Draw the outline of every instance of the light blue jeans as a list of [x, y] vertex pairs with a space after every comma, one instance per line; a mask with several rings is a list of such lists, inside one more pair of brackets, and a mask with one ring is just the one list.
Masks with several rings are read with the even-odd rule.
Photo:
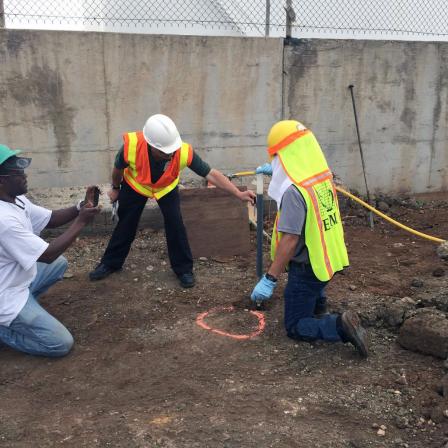
[[37, 299], [54, 284], [62, 279], [68, 265], [67, 260], [61, 255], [52, 264], [37, 263], [37, 274], [29, 289], [29, 298], [21, 311], [8, 327], [0, 325], [0, 341], [15, 349], [29, 354], [52, 357], [58, 357], [65, 356], [71, 349], [74, 343], [72, 335], [63, 325], [40, 306]]

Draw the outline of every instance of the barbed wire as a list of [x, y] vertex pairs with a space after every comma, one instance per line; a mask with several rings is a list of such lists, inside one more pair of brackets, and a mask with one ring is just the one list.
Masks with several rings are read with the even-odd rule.
[[358, 0], [172, 0], [74, 0], [69, 1], [63, 0], [0, 0], [0, 27], [13, 28], [74, 29], [94, 31], [104, 31], [181, 34], [263, 36], [284, 36], [290, 28], [292, 37], [311, 35], [327, 37], [353, 36], [358, 37], [387, 35], [391, 37], [433, 37], [439, 40], [448, 40], [448, 2], [444, 0]]

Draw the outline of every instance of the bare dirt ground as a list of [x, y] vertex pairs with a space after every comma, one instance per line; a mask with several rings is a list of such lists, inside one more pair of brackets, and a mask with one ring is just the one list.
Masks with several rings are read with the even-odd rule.
[[[286, 338], [282, 323], [282, 303], [283, 279], [270, 306], [265, 310], [266, 328], [261, 335], [249, 340], [235, 340], [206, 331], [195, 324], [197, 315], [218, 306], [236, 304], [235, 312], [216, 313], [208, 318], [207, 324], [232, 333], [249, 333], [257, 328], [257, 318], [245, 310], [249, 303], [248, 296], [255, 282], [255, 243], [250, 257], [198, 260], [194, 266], [198, 285], [190, 290], [180, 289], [167, 263], [163, 232], [141, 231], [122, 272], [98, 283], [88, 282], [87, 273], [99, 261], [108, 237], [82, 237], [66, 254], [70, 262], [69, 277], [49, 291], [41, 302], [71, 330], [76, 342], [73, 352], [67, 358], [56, 360], [27, 356], [4, 347], [0, 349], [0, 446], [5, 447], [263, 447], [346, 448], [382, 447], [443, 448], [448, 440], [448, 418], [436, 424], [429, 419], [427, 408], [443, 398], [437, 393], [437, 384], [444, 374], [443, 360], [403, 350], [396, 342], [396, 330], [386, 326], [380, 317], [385, 304], [404, 296], [417, 302], [425, 295], [448, 293], [447, 266], [435, 253], [436, 244], [413, 236], [377, 220], [374, 232], [364, 225], [366, 221], [360, 208], [354, 206], [343, 210], [351, 265], [344, 274], [336, 276], [328, 289], [332, 310], [355, 309], [360, 313], [370, 332], [372, 353], [368, 360], [361, 360], [350, 345], [299, 342]], [[443, 237], [448, 237], [448, 203], [426, 199], [419, 201], [395, 202], [387, 213], [418, 230]], [[385, 436], [377, 434], [383, 424]], [[443, 276], [432, 275], [437, 268]]]

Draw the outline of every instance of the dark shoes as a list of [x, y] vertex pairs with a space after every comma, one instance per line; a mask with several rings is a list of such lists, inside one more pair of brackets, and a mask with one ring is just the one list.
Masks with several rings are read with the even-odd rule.
[[118, 269], [112, 268], [102, 263], [100, 263], [94, 270], [89, 273], [89, 277], [91, 281], [94, 281], [103, 279], [107, 277], [111, 274], [117, 271], [119, 271], [122, 269]]
[[367, 333], [365, 329], [361, 326], [361, 322], [357, 313], [350, 311], [345, 311], [341, 316], [341, 321], [342, 329], [344, 333], [345, 339], [353, 345], [357, 350], [361, 356], [365, 358], [368, 357], [369, 352], [368, 347]]
[[318, 319], [323, 317], [328, 314], [329, 314], [328, 311], [327, 304], [325, 303], [317, 303], [314, 310], [314, 317]]
[[[89, 273], [89, 277], [91, 281], [95, 281], [104, 279], [113, 273], [121, 270], [120, 268], [116, 269], [117, 268], [112, 268], [102, 263], [100, 263], [94, 270]], [[193, 273], [185, 273], [178, 276], [179, 282], [183, 288], [192, 288], [195, 284], [195, 279]]]
[[190, 288], [194, 286], [195, 285], [195, 281], [194, 274], [192, 273], [185, 273], [178, 276], [178, 277], [180, 284], [183, 288]]

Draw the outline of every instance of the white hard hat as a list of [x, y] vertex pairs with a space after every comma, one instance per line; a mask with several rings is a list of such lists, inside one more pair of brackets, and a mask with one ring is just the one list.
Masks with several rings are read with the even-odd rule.
[[143, 128], [143, 135], [148, 144], [166, 154], [171, 154], [181, 147], [182, 141], [176, 126], [174, 122], [169, 117], [162, 114], [155, 114], [148, 118]]

